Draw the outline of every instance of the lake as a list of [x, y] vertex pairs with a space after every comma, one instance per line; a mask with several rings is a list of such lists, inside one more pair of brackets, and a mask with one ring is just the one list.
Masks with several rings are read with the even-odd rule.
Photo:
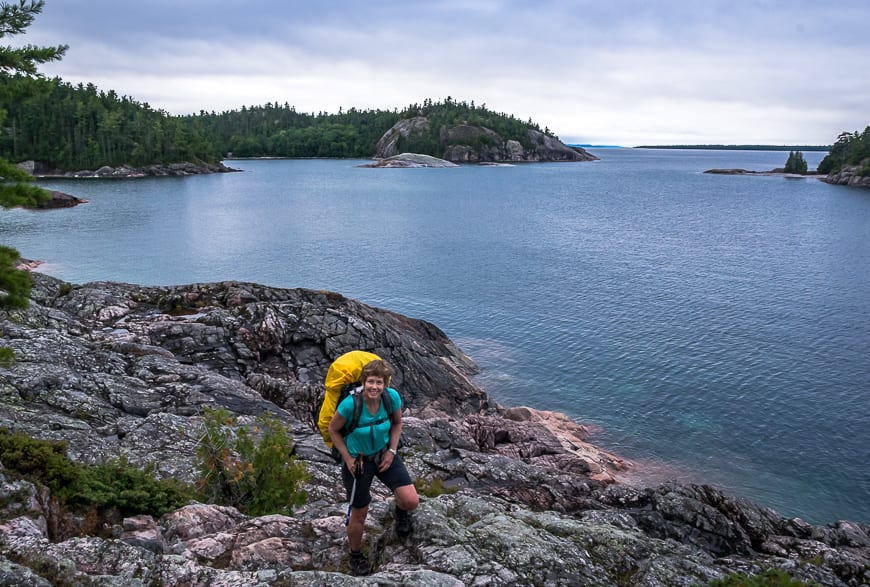
[[[235, 160], [225, 162], [245, 172], [179, 178], [44, 181], [42, 185], [90, 200], [74, 209], [40, 212], [0, 211], [0, 243], [16, 247], [24, 257], [46, 261], [40, 270], [75, 283], [103, 280], [162, 285], [234, 279], [275, 286], [325, 289], [437, 324], [481, 366], [478, 381], [498, 403], [561, 411], [600, 430], [589, 440], [635, 462], [648, 479], [707, 482], [791, 516], [822, 524], [841, 519], [870, 523], [870, 295], [870, 191], [828, 185], [815, 179], [702, 174], [711, 167], [763, 170], [784, 166], [787, 152], [601, 149], [599, 162], [526, 164], [509, 167], [469, 166], [447, 169], [364, 169], [347, 160]], [[812, 169], [824, 153], [804, 153]]]

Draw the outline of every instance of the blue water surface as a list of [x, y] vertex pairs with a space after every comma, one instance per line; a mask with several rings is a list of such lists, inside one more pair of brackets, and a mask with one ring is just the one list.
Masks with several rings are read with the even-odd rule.
[[[870, 191], [828, 185], [815, 179], [702, 174], [713, 167], [765, 170], [784, 165], [786, 152], [601, 149], [601, 162], [434, 169], [365, 169], [348, 160], [227, 161], [243, 173], [178, 178], [54, 181], [43, 184], [88, 199], [90, 203], [62, 211], [0, 211], [0, 242], [16, 247], [24, 257], [45, 260], [42, 270], [75, 283], [105, 280], [161, 285], [234, 279], [279, 286], [334, 290], [367, 303], [431, 321], [453, 338], [482, 368], [478, 380], [499, 403], [561, 411], [602, 429], [590, 440], [637, 462], [636, 469], [650, 478], [708, 482], [794, 517], [821, 524], [841, 519], [870, 523], [870, 357]], [[813, 168], [824, 154], [804, 153]]]

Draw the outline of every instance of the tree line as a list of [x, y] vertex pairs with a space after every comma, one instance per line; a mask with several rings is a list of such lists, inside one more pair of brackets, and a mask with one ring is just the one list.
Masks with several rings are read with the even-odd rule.
[[98, 90], [93, 84], [70, 85], [57, 78], [47, 79], [19, 75], [5, 80], [5, 94], [10, 97], [6, 120], [0, 140], [0, 156], [12, 161], [35, 160], [61, 170], [91, 169], [106, 165], [117, 166], [125, 164], [136, 166], [194, 160], [213, 162], [220, 157], [215, 144], [194, 125], [115, 92]]
[[[19, 49], [0, 44], [0, 131], [4, 128], [8, 105], [14, 105], [12, 84], [7, 83], [10, 75], [35, 75], [39, 64], [61, 59], [68, 46], [40, 47], [29, 45]], [[0, 154], [0, 208], [8, 208], [16, 206], [35, 206], [49, 198], [49, 194], [33, 184], [31, 176], [16, 167]], [[10, 247], [0, 245], [0, 310], [11, 308], [26, 308], [29, 302], [30, 286], [30, 276], [14, 267], [19, 257], [18, 251]], [[18, 4], [0, 4], [0, 38], [23, 33], [42, 9], [43, 0], [20, 0]], [[10, 347], [0, 347], [0, 367], [8, 364], [15, 358]]]
[[335, 113], [302, 113], [288, 103], [270, 103], [217, 113], [202, 111], [196, 115], [174, 116], [111, 90], [99, 90], [92, 84], [72, 85], [61, 80], [18, 75], [5, 79], [3, 94], [7, 114], [0, 138], [0, 156], [12, 161], [35, 160], [60, 170], [71, 171], [126, 164], [136, 167], [152, 164], [185, 161], [215, 162], [230, 154], [235, 157], [346, 158], [370, 158], [380, 137], [400, 119], [426, 115], [429, 121], [428, 131], [410, 137], [402, 146], [405, 150], [436, 156], [443, 155], [439, 133], [440, 127], [461, 124], [486, 126], [506, 139], [516, 139], [529, 148], [528, 129], [542, 130], [531, 120], [524, 122], [511, 115], [489, 111], [486, 106], [451, 99], [411, 104], [402, 110], [360, 109], [353, 108]]

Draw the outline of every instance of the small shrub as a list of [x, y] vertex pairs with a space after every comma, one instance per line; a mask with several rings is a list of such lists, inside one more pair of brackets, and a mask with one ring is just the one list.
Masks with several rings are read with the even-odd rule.
[[164, 479], [160, 480], [155, 477], [153, 464], [143, 470], [131, 465], [126, 459], [122, 458], [111, 462], [86, 468], [79, 477], [78, 482], [68, 489], [65, 496], [70, 505], [94, 506], [101, 510], [117, 508], [122, 515], [147, 514], [157, 517], [183, 506], [193, 498], [193, 489], [173, 479]]
[[26, 309], [29, 304], [29, 298], [31, 290], [31, 277], [28, 271], [17, 269], [15, 265], [20, 256], [17, 250], [6, 246], [0, 246], [0, 309]]
[[8, 369], [12, 367], [15, 363], [15, 354], [13, 349], [8, 347], [0, 347], [0, 368], [4, 368]]
[[203, 501], [233, 506], [245, 513], [255, 516], [277, 513], [289, 514], [294, 506], [304, 504], [308, 494], [301, 488], [309, 477], [306, 467], [293, 454], [293, 443], [280, 421], [267, 415], [260, 416], [253, 432], [260, 437], [257, 445], [247, 429], [238, 426], [225, 409], [205, 409], [201, 436], [197, 450], [198, 490]]
[[32, 482], [36, 482], [47, 486], [53, 493], [57, 493], [77, 482], [82, 468], [67, 458], [65, 442], [40, 440], [31, 438], [23, 434], [3, 428], [0, 431], [0, 460], [7, 469]]
[[813, 583], [804, 583], [793, 578], [784, 571], [774, 569], [770, 569], [761, 575], [751, 576], [740, 574], [729, 575], [723, 578], [715, 580], [710, 583], [708, 587], [819, 587]]
[[432, 498], [444, 494], [453, 494], [458, 491], [458, 487], [445, 487], [442, 479], [438, 477], [434, 477], [431, 481], [427, 481], [421, 478], [416, 479], [414, 483], [417, 492], [424, 496]]
[[159, 480], [155, 478], [152, 466], [142, 470], [131, 465], [124, 459], [94, 466], [87, 466], [71, 461], [66, 454], [66, 443], [62, 442], [34, 439], [20, 433], [0, 428], [0, 462], [18, 477], [47, 486], [56, 500], [66, 508], [86, 511], [92, 508], [102, 511], [117, 508], [123, 515], [148, 514], [158, 517], [187, 503], [192, 498], [192, 490], [173, 479]]

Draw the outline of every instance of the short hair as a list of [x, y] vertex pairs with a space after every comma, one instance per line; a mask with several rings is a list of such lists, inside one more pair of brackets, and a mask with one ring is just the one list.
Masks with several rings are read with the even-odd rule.
[[381, 359], [377, 359], [369, 362], [362, 369], [360, 377], [360, 381], [364, 383], [368, 377], [374, 376], [383, 378], [385, 385], [389, 383], [391, 377], [393, 372], [389, 363], [385, 360]]

